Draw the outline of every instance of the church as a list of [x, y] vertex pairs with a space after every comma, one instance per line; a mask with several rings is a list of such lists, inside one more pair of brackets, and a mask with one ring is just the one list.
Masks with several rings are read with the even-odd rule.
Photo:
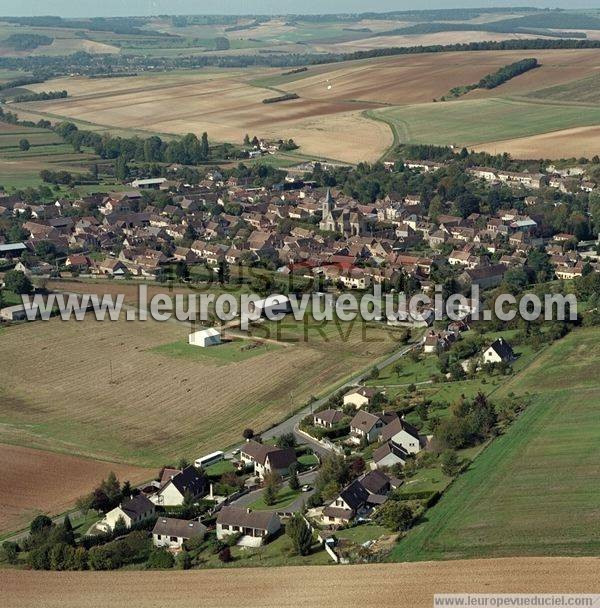
[[321, 201], [322, 213], [322, 219], [319, 225], [320, 230], [335, 232], [345, 236], [361, 236], [363, 232], [363, 217], [361, 212], [357, 210], [352, 210], [348, 208], [338, 209], [335, 206], [335, 202], [331, 194], [330, 189], [328, 189], [325, 198]]

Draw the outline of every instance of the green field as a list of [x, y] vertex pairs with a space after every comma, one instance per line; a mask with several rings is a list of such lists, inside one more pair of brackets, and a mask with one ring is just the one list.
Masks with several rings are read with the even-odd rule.
[[600, 75], [596, 74], [587, 78], [534, 91], [528, 94], [527, 97], [536, 99], [562, 101], [566, 102], [597, 103], [600, 101]]
[[278, 345], [269, 343], [264, 344], [248, 341], [237, 340], [229, 342], [224, 342], [219, 345], [204, 348], [188, 344], [187, 342], [181, 341], [161, 345], [152, 349], [153, 352], [179, 358], [184, 358], [190, 360], [203, 362], [211, 362], [218, 365], [224, 365], [246, 360], [258, 355], [281, 348]]
[[285, 484], [279, 491], [277, 495], [277, 499], [275, 503], [269, 506], [265, 503], [263, 495], [248, 506], [253, 510], [262, 510], [275, 511], [284, 509], [289, 506], [300, 496], [301, 492], [300, 490], [296, 491], [292, 490]]
[[600, 328], [575, 331], [545, 350], [539, 358], [495, 393], [494, 398], [513, 393], [533, 395], [532, 403], [503, 436], [497, 439], [474, 461], [469, 470], [455, 481], [438, 504], [426, 513], [424, 520], [398, 544], [391, 557], [397, 561], [528, 555], [591, 555], [600, 552], [600, 537], [598, 468], [600, 460], [600, 428], [598, 424], [600, 405], [600, 390], [597, 379], [600, 357]]
[[530, 136], [563, 129], [600, 124], [600, 107], [554, 103], [545, 103], [541, 101], [491, 98], [432, 103], [395, 107], [374, 112], [371, 114], [390, 123], [397, 136], [399, 143], [423, 143], [439, 145], [473, 145], [513, 138]]

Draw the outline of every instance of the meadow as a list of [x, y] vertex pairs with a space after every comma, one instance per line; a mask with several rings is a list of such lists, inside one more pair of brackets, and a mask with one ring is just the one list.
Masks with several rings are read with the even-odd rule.
[[468, 471], [454, 482], [437, 505], [427, 512], [422, 523], [413, 529], [395, 548], [391, 558], [400, 561], [529, 555], [593, 555], [600, 549], [600, 530], [597, 514], [599, 491], [597, 481], [600, 458], [600, 432], [597, 424], [600, 393], [597, 382], [600, 329], [579, 329], [546, 349], [533, 363], [493, 393], [493, 400], [512, 394], [531, 396], [531, 403], [522, 415], [473, 462]]
[[[242, 352], [237, 341], [208, 349], [207, 354], [185, 353], [189, 325], [175, 322], [98, 322], [88, 317], [84, 322], [63, 322], [57, 319], [6, 328], [0, 337], [0, 441], [114, 461], [154, 467], [229, 446], [240, 440], [243, 428], [263, 430], [299, 409], [312, 396], [343, 380], [356, 371], [365, 369], [398, 345], [383, 329], [369, 329], [367, 344], [361, 326], [346, 324], [314, 332], [305, 341], [301, 328], [287, 345], [271, 344]], [[265, 325], [253, 330], [257, 338], [278, 338], [276, 329]]]
[[[490, 99], [467, 99], [451, 102], [422, 104], [391, 108], [377, 112], [377, 115], [393, 124], [397, 131], [401, 143], [425, 143], [441, 145], [473, 146], [479, 144], [535, 135], [570, 128], [600, 124], [600, 109], [596, 106], [589, 106], [539, 102], [505, 98], [494, 98]], [[503, 148], [499, 145], [498, 152]]]

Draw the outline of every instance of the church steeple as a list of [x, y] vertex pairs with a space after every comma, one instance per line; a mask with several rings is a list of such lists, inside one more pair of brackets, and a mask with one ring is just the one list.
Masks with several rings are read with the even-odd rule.
[[322, 211], [323, 217], [330, 215], [334, 208], [334, 201], [331, 195], [330, 189], [328, 187], [327, 192], [322, 204]]

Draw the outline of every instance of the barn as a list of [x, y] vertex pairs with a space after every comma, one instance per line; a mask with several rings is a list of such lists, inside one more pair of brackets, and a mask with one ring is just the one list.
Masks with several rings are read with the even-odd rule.
[[188, 341], [190, 345], [205, 347], [221, 344], [221, 332], [214, 328], [210, 328], [208, 329], [200, 330], [189, 334]]

